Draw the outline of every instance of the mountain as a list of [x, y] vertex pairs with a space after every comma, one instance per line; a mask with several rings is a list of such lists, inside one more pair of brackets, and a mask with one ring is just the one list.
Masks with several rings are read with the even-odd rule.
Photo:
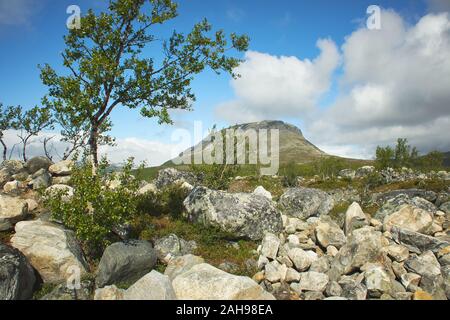
[[[304, 137], [302, 131], [294, 125], [288, 124], [282, 121], [264, 121], [260, 122], [249, 123], [232, 126], [221, 131], [223, 132], [228, 129], [241, 130], [246, 131], [251, 129], [256, 130], [266, 129], [269, 133], [271, 129], [279, 129], [280, 153], [280, 163], [285, 164], [293, 162], [301, 164], [313, 161], [320, 158], [329, 156]], [[167, 166], [173, 161], [178, 160], [194, 150], [200, 150], [199, 145], [182, 152], [178, 157], [166, 163]], [[210, 135], [202, 141], [204, 150], [211, 146], [211, 135]]]

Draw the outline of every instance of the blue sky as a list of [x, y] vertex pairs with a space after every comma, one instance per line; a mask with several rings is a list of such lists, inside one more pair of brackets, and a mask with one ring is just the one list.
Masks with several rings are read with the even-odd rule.
[[[365, 24], [367, 7], [375, 2], [362, 0], [344, 0], [340, 1], [324, 0], [309, 1], [287, 0], [226, 0], [222, 1], [180, 0], [179, 17], [167, 24], [164, 34], [168, 34], [171, 30], [188, 31], [191, 26], [205, 17], [216, 27], [229, 32], [245, 33], [251, 37], [250, 51], [268, 55], [272, 57], [291, 56], [301, 61], [317, 59], [321, 52], [316, 45], [318, 39], [327, 39], [333, 42], [340, 53], [348, 38]], [[39, 78], [38, 64], [48, 63], [58, 69], [61, 65], [60, 53], [64, 47], [62, 36], [67, 33], [65, 23], [67, 18], [66, 9], [71, 4], [79, 5], [83, 13], [89, 8], [104, 10], [107, 1], [99, 0], [14, 0], [0, 0], [0, 101], [7, 105], [20, 105], [30, 107], [39, 104], [46, 91]], [[193, 120], [202, 120], [205, 127], [216, 123], [222, 126], [235, 121], [217, 114], [217, 107], [228, 101], [235, 100], [238, 89], [230, 83], [231, 79], [227, 75], [217, 76], [208, 71], [197, 77], [193, 85], [197, 98], [193, 112], [173, 115], [178, 126], [190, 128]], [[114, 125], [112, 134], [120, 139], [132, 138], [169, 143], [172, 128], [158, 125], [154, 120], [142, 119], [137, 112], [121, 109], [113, 113], [112, 118]], [[302, 112], [280, 113], [277, 118], [299, 125], [306, 135], [318, 139], [313, 142], [335, 153], [346, 155], [367, 155], [373, 146], [364, 149], [364, 143], [357, 141], [347, 144], [338, 141], [330, 144], [327, 138], [315, 133], [321, 125], [310, 126], [304, 120], [319, 122], [327, 116], [304, 116]], [[414, 26], [425, 16], [431, 12], [445, 12], [448, 0], [396, 0], [392, 1], [377, 1], [377, 5], [385, 9], [392, 9], [407, 26]], [[315, 103], [316, 113], [326, 110], [337, 104], [342, 90], [343, 75], [347, 62], [333, 68], [327, 90], [323, 91]], [[158, 47], [151, 47], [143, 53], [148, 56], [158, 56]], [[443, 143], [435, 147], [448, 147]], [[298, 91], [303, 88], [300, 82]]]

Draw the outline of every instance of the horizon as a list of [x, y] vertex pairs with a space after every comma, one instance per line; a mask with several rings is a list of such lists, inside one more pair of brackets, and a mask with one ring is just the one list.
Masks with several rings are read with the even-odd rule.
[[[259, 122], [264, 120], [283, 121], [300, 128], [305, 138], [327, 153], [348, 158], [372, 159], [377, 145], [394, 145], [397, 138], [406, 138], [424, 154], [435, 149], [447, 153], [450, 149], [448, 130], [450, 126], [450, 60], [450, 33], [449, 0], [424, 0], [378, 1], [381, 11], [381, 30], [369, 30], [365, 24], [369, 16], [366, 9], [374, 3], [367, 1], [345, 1], [338, 3], [323, 0], [313, 3], [300, 3], [296, 1], [266, 1], [263, 6], [252, 0], [242, 2], [234, 1], [205, 3], [199, 0], [180, 3], [179, 17], [168, 23], [168, 30], [176, 29], [185, 32], [195, 23], [206, 17], [214, 27], [229, 32], [245, 33], [251, 37], [249, 50], [241, 56], [244, 61], [236, 70], [243, 76], [235, 81], [225, 75], [218, 76], [209, 71], [197, 76], [192, 86], [197, 98], [192, 112], [176, 111], [172, 113], [174, 126], [158, 125], [156, 119], [144, 119], [135, 111], [120, 107], [112, 115], [113, 126], [111, 135], [117, 138], [117, 146], [99, 149], [114, 163], [120, 163], [133, 154], [138, 162], [146, 160], [150, 166], [156, 166], [170, 160], [174, 153], [180, 153], [202, 140], [198, 138], [189, 145], [179, 145], [171, 137], [176, 129], [193, 129], [194, 121], [202, 121], [205, 135], [214, 124], [223, 129], [238, 123]], [[27, 109], [39, 104], [47, 90], [39, 78], [38, 64], [48, 63], [58, 71], [64, 71], [59, 53], [63, 48], [63, 37], [68, 31], [66, 27], [68, 1], [34, 0], [18, 0], [13, 3], [0, 0], [0, 40], [5, 50], [0, 51], [0, 101], [5, 105], [20, 105]], [[75, 1], [84, 14], [90, 6], [96, 11], [105, 10], [106, 0], [89, 1]], [[40, 136], [30, 146], [29, 155], [42, 153]], [[5, 137], [10, 145], [16, 143], [16, 132], [8, 131]], [[143, 52], [144, 57], [159, 57], [151, 48]], [[41, 136], [58, 136], [58, 129]], [[62, 145], [56, 142], [55, 150], [60, 152]], [[168, 32], [157, 30], [164, 38]]]

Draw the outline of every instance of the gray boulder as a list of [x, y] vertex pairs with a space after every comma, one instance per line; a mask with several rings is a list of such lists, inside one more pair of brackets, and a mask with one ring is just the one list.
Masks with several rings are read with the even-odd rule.
[[198, 184], [198, 179], [193, 173], [189, 172], [180, 171], [173, 168], [168, 168], [159, 171], [156, 179], [154, 183], [158, 189], [160, 189], [174, 184], [186, 182], [192, 185]]
[[86, 280], [80, 282], [80, 288], [76, 289], [68, 288], [66, 283], [62, 283], [57, 285], [52, 291], [41, 298], [40, 300], [61, 301], [84, 301], [91, 300], [93, 295], [94, 287], [94, 282], [91, 280]]
[[394, 226], [391, 231], [392, 237], [396, 242], [405, 246], [412, 252], [419, 254], [426, 251], [431, 251], [437, 253], [441, 249], [450, 246], [450, 242], [444, 241], [437, 238], [412, 231], [400, 228]]
[[282, 220], [281, 215], [272, 202], [268, 199], [257, 195], [244, 193], [230, 194], [226, 192], [211, 190], [204, 187], [196, 187], [184, 201], [188, 219], [192, 222], [201, 223], [208, 226], [216, 227], [238, 238], [247, 238], [253, 240], [261, 240], [266, 232], [277, 233], [281, 232], [282, 228]]
[[329, 246], [333, 246], [338, 249], [342, 247], [346, 242], [346, 237], [344, 233], [335, 222], [334, 222], [328, 217], [322, 217], [318, 223], [315, 229], [316, 238], [318, 242], [323, 248], [327, 248]]
[[411, 198], [406, 194], [400, 194], [396, 196], [387, 200], [386, 201], [379, 210], [375, 213], [374, 218], [380, 221], [384, 221], [386, 217], [398, 211], [406, 205], [410, 205], [424, 210], [425, 211], [429, 212], [434, 214], [437, 210], [436, 206], [432, 203], [422, 198], [418, 197]]
[[281, 197], [279, 203], [284, 214], [305, 220], [309, 218], [309, 217], [325, 215], [329, 213], [334, 206], [334, 201], [332, 197], [326, 193], [318, 189], [302, 188], [289, 188]]
[[48, 169], [53, 163], [48, 158], [40, 156], [41, 157], [34, 157], [30, 159], [26, 162], [24, 166], [30, 174], [33, 174], [42, 169], [48, 170]]
[[21, 252], [13, 248], [0, 243], [0, 300], [22, 300], [31, 299], [36, 282], [35, 271]]
[[371, 166], [364, 166], [357, 169], [356, 172], [355, 176], [358, 178], [362, 178], [367, 176], [374, 172], [375, 172], [375, 167]]
[[48, 171], [44, 169], [40, 169], [32, 175], [32, 179], [28, 186], [30, 186], [35, 190], [49, 187], [51, 184], [52, 177]]
[[151, 243], [146, 241], [129, 241], [115, 243], [106, 248], [101, 259], [98, 269], [96, 280], [97, 287], [103, 287], [107, 285], [116, 284], [123, 282], [130, 283], [135, 281], [151, 271], [157, 263], [157, 254]]
[[155, 240], [154, 244], [159, 260], [163, 262], [168, 263], [172, 258], [189, 254], [193, 252], [197, 249], [197, 245], [195, 241], [187, 241], [178, 237], [178, 236], [174, 234], [169, 235]]
[[27, 217], [28, 213], [28, 206], [27, 202], [21, 199], [0, 194], [0, 231], [7, 231], [13, 228], [16, 223], [23, 220]]

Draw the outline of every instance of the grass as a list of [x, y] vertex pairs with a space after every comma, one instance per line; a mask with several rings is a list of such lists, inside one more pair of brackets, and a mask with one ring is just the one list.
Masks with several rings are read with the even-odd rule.
[[284, 192], [284, 189], [281, 178], [268, 177], [270, 176], [256, 177], [252, 176], [246, 178], [242, 180], [235, 180], [231, 182], [228, 191], [234, 193], [242, 192], [246, 193], [250, 193], [254, 191], [256, 187], [261, 186], [272, 194], [273, 198], [276, 199], [280, 197]]
[[58, 285], [59, 284], [49, 283], [42, 283], [39, 289], [34, 292], [33, 296], [33, 300], [39, 300], [43, 298], [46, 295], [52, 292]]
[[431, 180], [414, 180], [387, 184], [374, 188], [372, 192], [379, 193], [388, 192], [390, 191], [404, 189], [425, 189], [431, 191], [437, 192], [438, 193], [443, 191], [447, 191], [450, 186], [450, 181], [446, 181], [438, 179], [433, 179]]
[[0, 243], [9, 243], [13, 233], [9, 231], [2, 231], [4, 232], [0, 232]]
[[145, 216], [138, 223], [141, 227], [140, 238], [144, 240], [154, 240], [171, 234], [175, 234], [179, 237], [187, 241], [194, 240], [197, 244], [198, 248], [193, 254], [200, 256], [207, 262], [217, 267], [224, 262], [230, 262], [236, 264], [239, 268], [236, 274], [253, 276], [255, 270], [248, 270], [245, 263], [248, 259], [254, 258], [253, 251], [257, 248], [258, 243], [252, 241], [238, 240], [239, 248], [232, 246], [231, 241], [235, 239], [231, 235], [210, 227], [206, 227], [202, 225], [189, 223], [181, 219], [176, 219], [168, 216], [160, 217]]

